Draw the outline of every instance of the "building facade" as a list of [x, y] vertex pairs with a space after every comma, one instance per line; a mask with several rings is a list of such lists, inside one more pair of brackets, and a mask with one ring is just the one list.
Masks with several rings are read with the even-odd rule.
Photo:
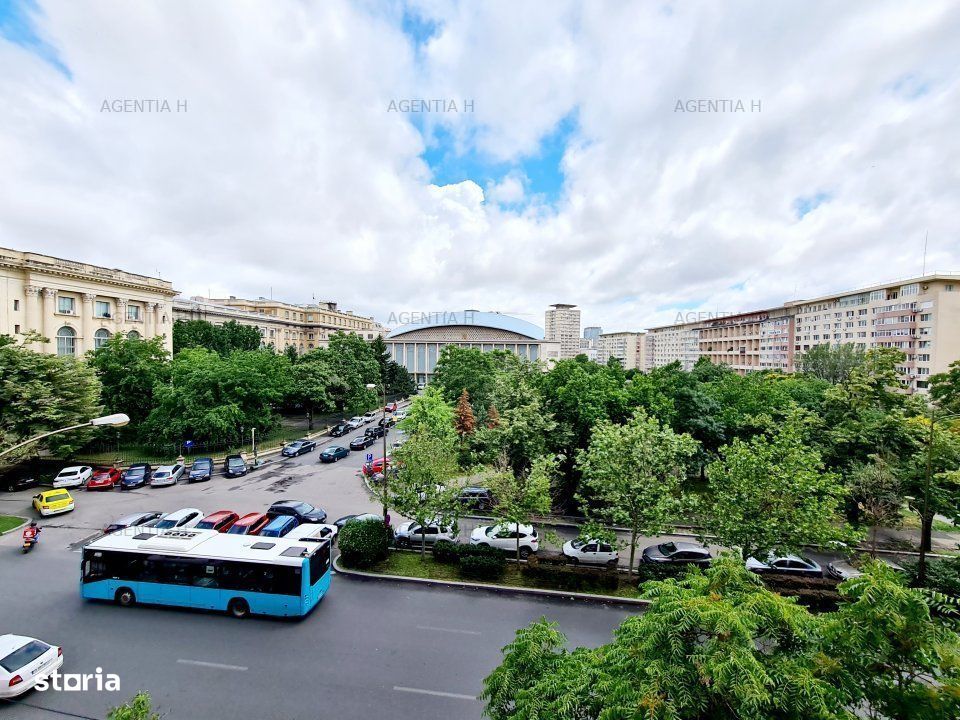
[[960, 359], [960, 274], [934, 274], [875, 286], [862, 289], [789, 302], [779, 307], [678, 325], [650, 328], [646, 340], [646, 368], [651, 369], [678, 360], [689, 370], [700, 356], [709, 358], [712, 362], [726, 364], [741, 373], [759, 370], [795, 371], [798, 357], [819, 345], [851, 344], [862, 349], [889, 347], [901, 350], [907, 358], [899, 368], [906, 392], [926, 392], [930, 376], [946, 371], [951, 363]]
[[162, 336], [167, 350], [172, 350], [173, 298], [177, 293], [169, 281], [39, 254], [0, 248], [0, 333], [18, 337], [35, 330], [49, 341], [30, 345], [35, 350], [77, 357], [100, 346], [116, 334], [147, 339]]
[[583, 338], [592, 342], [595, 343], [597, 342], [602, 332], [602, 328], [598, 326], [590, 326], [583, 329]]
[[478, 349], [482, 351], [505, 350], [513, 353], [524, 359], [544, 362], [546, 367], [552, 366], [560, 357], [560, 343], [545, 340], [543, 331], [532, 323], [499, 313], [467, 310], [460, 312], [448, 312], [425, 315], [420, 321], [402, 326], [390, 332], [385, 338], [389, 354], [399, 364], [405, 367], [417, 383], [428, 383], [432, 378], [440, 352], [447, 345]]
[[580, 344], [581, 313], [576, 305], [562, 304], [553, 304], [545, 313], [545, 327], [544, 340], [551, 342], [558, 342], [560, 346], [560, 359], [566, 359], [572, 358], [579, 354]]
[[645, 359], [646, 351], [645, 332], [617, 332], [600, 334], [597, 342], [596, 361], [601, 364], [606, 364], [611, 357], [617, 359], [625, 370], [634, 369], [644, 369], [646, 365]]
[[263, 346], [272, 346], [281, 351], [291, 346], [301, 353], [328, 346], [330, 336], [336, 332], [355, 333], [368, 341], [385, 334], [386, 329], [373, 319], [338, 309], [336, 303], [328, 302], [305, 304], [293, 304], [262, 298], [252, 300], [234, 297], [213, 299], [196, 296], [188, 298], [177, 297], [174, 302], [174, 317], [179, 320], [205, 320], [218, 325], [231, 321], [257, 328], [261, 335]]

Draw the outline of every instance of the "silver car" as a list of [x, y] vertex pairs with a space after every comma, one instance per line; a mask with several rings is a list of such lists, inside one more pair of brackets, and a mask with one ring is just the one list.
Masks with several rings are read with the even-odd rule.
[[395, 534], [395, 542], [398, 547], [419, 547], [423, 544], [432, 545], [439, 540], [456, 541], [456, 536], [451, 529], [433, 524], [422, 526], [413, 521], [400, 524], [397, 528]]
[[158, 467], [153, 474], [150, 483], [151, 487], [158, 487], [174, 485], [180, 480], [183, 475], [186, 467], [177, 463], [176, 465], [167, 465]]

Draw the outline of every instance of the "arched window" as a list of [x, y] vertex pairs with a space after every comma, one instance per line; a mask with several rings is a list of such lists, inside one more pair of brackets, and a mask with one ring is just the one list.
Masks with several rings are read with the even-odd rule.
[[137, 331], [133, 330], [127, 334], [127, 338], [130, 340], [141, 340], [141, 336]]
[[111, 336], [109, 331], [105, 329], [101, 328], [95, 332], [94, 337], [94, 349], [98, 349], [107, 343]]
[[57, 354], [73, 356], [76, 354], [76, 332], [71, 328], [67, 326], [63, 326], [58, 331], [56, 336], [57, 346]]

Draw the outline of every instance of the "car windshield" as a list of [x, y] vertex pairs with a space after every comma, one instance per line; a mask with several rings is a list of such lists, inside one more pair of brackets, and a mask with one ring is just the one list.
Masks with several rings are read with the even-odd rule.
[[197, 461], [193, 463], [192, 470], [206, 470], [211, 468], [211, 461]]
[[78, 471], [63, 471], [57, 476], [60, 477], [70, 477], [78, 475]]
[[575, 549], [579, 549], [585, 545], [587, 544], [585, 540], [577, 539], [572, 541], [571, 546]]
[[295, 448], [299, 448], [303, 443], [299, 441], [294, 442], [290, 443], [288, 447]]
[[227, 461], [229, 467], [236, 467], [241, 466], [244, 464], [242, 459], [238, 458], [231, 458]]
[[45, 653], [51, 647], [39, 641], [33, 640], [19, 648], [0, 660], [0, 667], [9, 672], [13, 672], [22, 668], [35, 660]]
[[69, 494], [65, 493], [57, 493], [46, 496], [46, 501], [50, 502], [54, 502], [69, 499]]
[[128, 470], [126, 474], [129, 476], [139, 476], [145, 474], [145, 468], [141, 467], [133, 467]]
[[197, 524], [197, 529], [214, 529], [215, 521], [204, 520]]
[[234, 524], [228, 531], [228, 534], [246, 534], [248, 527], [247, 525]]
[[672, 542], [668, 542], [660, 545], [659, 547], [660, 551], [666, 555], [669, 555], [677, 552], [677, 546]]
[[300, 513], [304, 514], [308, 514], [314, 511], [314, 507], [306, 503], [298, 503], [291, 506], [294, 510]]
[[165, 471], [159, 471], [155, 473], [154, 473], [153, 477], [156, 478], [162, 478], [170, 474], [171, 473], [169, 473]]
[[155, 527], [161, 529], [165, 529], [175, 527], [176, 523], [176, 520], [162, 520], [157, 523]]

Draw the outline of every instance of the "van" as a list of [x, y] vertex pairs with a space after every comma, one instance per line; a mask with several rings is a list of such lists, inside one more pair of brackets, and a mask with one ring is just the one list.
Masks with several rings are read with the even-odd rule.
[[270, 516], [263, 513], [248, 513], [235, 522], [227, 532], [228, 534], [247, 535], [257, 535], [271, 520]]
[[259, 537], [283, 537], [299, 524], [296, 518], [288, 515], [274, 517], [259, 533]]

